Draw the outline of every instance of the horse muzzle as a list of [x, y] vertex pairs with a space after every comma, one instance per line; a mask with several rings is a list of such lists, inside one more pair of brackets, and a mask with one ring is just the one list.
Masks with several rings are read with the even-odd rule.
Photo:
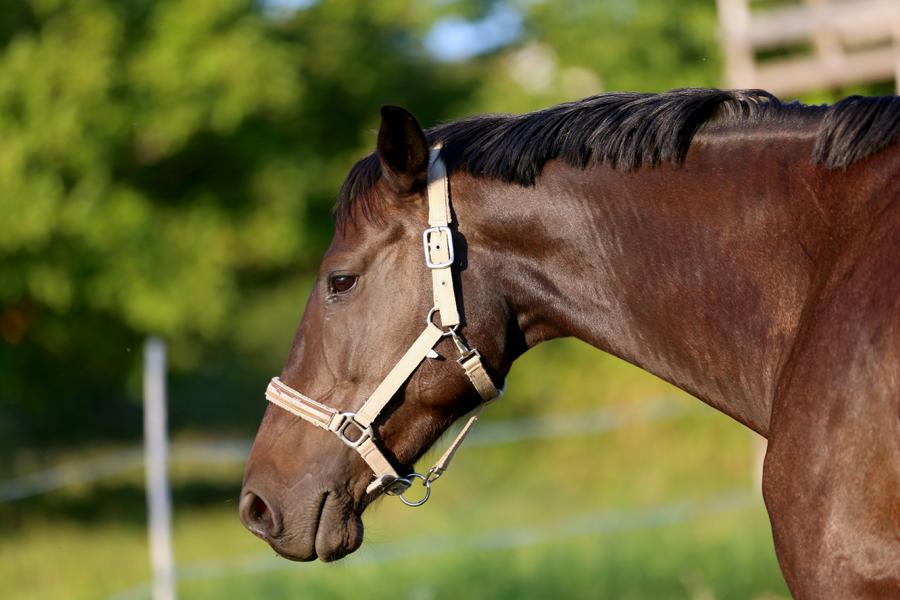
[[318, 558], [324, 562], [335, 561], [351, 553], [360, 547], [363, 537], [363, 526], [360, 512], [354, 509], [354, 501], [346, 494], [330, 491], [326, 491], [296, 503], [289, 509], [285, 510], [253, 491], [245, 489], [242, 493], [239, 508], [241, 521], [248, 530], [268, 543], [273, 550], [283, 557], [295, 561], [311, 561]]

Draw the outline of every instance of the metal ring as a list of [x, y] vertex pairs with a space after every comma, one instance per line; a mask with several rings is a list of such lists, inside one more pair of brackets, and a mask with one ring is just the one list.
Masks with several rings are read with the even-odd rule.
[[418, 473], [411, 473], [403, 478], [411, 483], [412, 479], [415, 478], [422, 480], [425, 491], [424, 497], [417, 501], [408, 500], [404, 495], [408, 489], [397, 495], [404, 504], [411, 507], [416, 507], [421, 506], [427, 502], [430, 497], [431, 489], [430, 491], [431, 481], [425, 476]]
[[[433, 324], [439, 328], [444, 326], [439, 326], [433, 322], [433, 318], [434, 314], [440, 310], [436, 307], [432, 307], [428, 313], [426, 320], [426, 325], [430, 325]], [[442, 336], [445, 337], [453, 335], [456, 335], [459, 325], [458, 324], [446, 328], [446, 330], [442, 332]]]

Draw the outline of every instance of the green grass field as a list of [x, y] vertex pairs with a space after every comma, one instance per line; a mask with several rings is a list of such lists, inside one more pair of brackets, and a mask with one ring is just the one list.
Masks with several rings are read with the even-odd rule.
[[[434, 498], [422, 509], [408, 509], [390, 498], [378, 503], [366, 515], [366, 540], [358, 553], [336, 564], [295, 564], [276, 557], [266, 545], [242, 529], [235, 510], [242, 465], [175, 464], [172, 473], [175, 502], [175, 548], [182, 598], [406, 598], [413, 600], [452, 598], [786, 598], [788, 594], [775, 559], [768, 522], [758, 492], [753, 489], [751, 435], [736, 423], [630, 366], [572, 342], [555, 342], [530, 353], [513, 371], [507, 396], [489, 412], [484, 421], [545, 413], [566, 413], [597, 406], [625, 406], [639, 416], [648, 399], [663, 398], [682, 413], [662, 420], [633, 422], [606, 433], [462, 449], [449, 474], [436, 485]], [[146, 598], [149, 579], [141, 472], [0, 507], [0, 575], [5, 599]]]

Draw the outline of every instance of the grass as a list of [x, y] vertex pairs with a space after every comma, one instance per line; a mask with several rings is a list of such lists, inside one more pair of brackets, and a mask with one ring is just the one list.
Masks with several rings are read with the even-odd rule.
[[[276, 558], [266, 545], [242, 530], [235, 512], [241, 465], [175, 465], [172, 474], [175, 503], [174, 543], [181, 576], [179, 591], [182, 598], [406, 598], [413, 600], [468, 598], [782, 598], [788, 595], [775, 560], [768, 523], [757, 492], [753, 492], [750, 434], [728, 419], [634, 368], [568, 341], [539, 348], [518, 364], [510, 380], [510, 393], [490, 411], [490, 418], [573, 411], [600, 405], [639, 404], [646, 398], [669, 397], [688, 412], [664, 421], [633, 424], [606, 434], [462, 449], [448, 475], [435, 486], [435, 497], [423, 509], [407, 509], [395, 501], [382, 501], [366, 514], [366, 540], [361, 551], [336, 564], [296, 564]], [[62, 491], [0, 507], [0, 574], [4, 597], [41, 600], [122, 597], [142, 597], [149, 579], [141, 472], [94, 485]], [[719, 497], [725, 504], [707, 501]]]
[[[343, 598], [362, 597], [376, 599], [536, 598], [763, 598], [784, 594], [783, 585], [770, 555], [770, 543], [765, 532], [765, 516], [756, 509], [741, 514], [710, 517], [699, 523], [664, 527], [648, 531], [582, 537], [521, 548], [482, 548], [454, 554], [414, 556], [386, 564], [360, 560], [332, 565], [300, 565], [279, 571], [237, 574], [214, 579], [183, 582], [180, 590], [188, 598], [220, 598], [224, 596], [247, 598]], [[734, 534], [743, 530], [750, 535], [735, 543]]]

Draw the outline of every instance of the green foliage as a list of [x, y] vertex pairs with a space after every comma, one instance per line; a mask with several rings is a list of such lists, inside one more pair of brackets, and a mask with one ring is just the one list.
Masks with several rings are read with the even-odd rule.
[[[215, 371], [227, 379], [230, 364], [258, 376], [277, 368], [303, 305], [303, 285], [330, 236], [330, 203], [349, 164], [369, 146], [379, 102], [408, 103], [430, 121], [439, 119], [472, 88], [469, 79], [454, 68], [439, 76], [416, 46], [417, 33], [428, 23], [428, 15], [399, 2], [322, 2], [290, 19], [268, 19], [252, 0], [86, 1], [37, 0], [0, 17], [0, 211], [7, 225], [0, 230], [0, 407], [9, 443], [30, 433], [62, 439], [86, 426], [86, 433], [130, 434], [139, 424], [122, 398], [137, 395], [140, 339], [151, 332], [170, 340], [175, 367], [181, 372]], [[261, 315], [282, 289], [297, 294], [267, 319]], [[254, 371], [255, 350], [277, 347], [279, 358], [265, 352], [266, 363]]]
[[[0, 244], [5, 256], [3, 303], [28, 304], [61, 315], [78, 307], [102, 313], [137, 331], [212, 334], [221, 323], [236, 293], [229, 267], [244, 249], [234, 241], [241, 222], [227, 211], [227, 198], [202, 185], [176, 185], [186, 161], [199, 168], [215, 168], [191, 145], [202, 134], [213, 144], [234, 138], [241, 124], [254, 117], [277, 116], [298, 100], [298, 90], [284, 46], [265, 37], [261, 20], [249, 13], [249, 2], [192, 2], [196, 12], [183, 11], [177, 2], [151, 3], [139, 25], [130, 27], [113, 3], [79, 2], [64, 6], [41, 5], [43, 22], [39, 32], [12, 38], [0, 62], [0, 130], [5, 143], [0, 168], [0, 209], [13, 226], [4, 228]], [[278, 250], [268, 250], [267, 257], [277, 259]]]
[[527, 36], [520, 44], [491, 58], [494, 77], [486, 81], [479, 91], [476, 109], [506, 112], [525, 111], [606, 91], [661, 91], [681, 87], [714, 87], [720, 83], [722, 67], [716, 32], [716, 16], [713, 4], [705, 0], [670, 2], [666, 0], [615, 0], [600, 2], [581, 0], [567, 0], [563, 2], [522, 2]]

